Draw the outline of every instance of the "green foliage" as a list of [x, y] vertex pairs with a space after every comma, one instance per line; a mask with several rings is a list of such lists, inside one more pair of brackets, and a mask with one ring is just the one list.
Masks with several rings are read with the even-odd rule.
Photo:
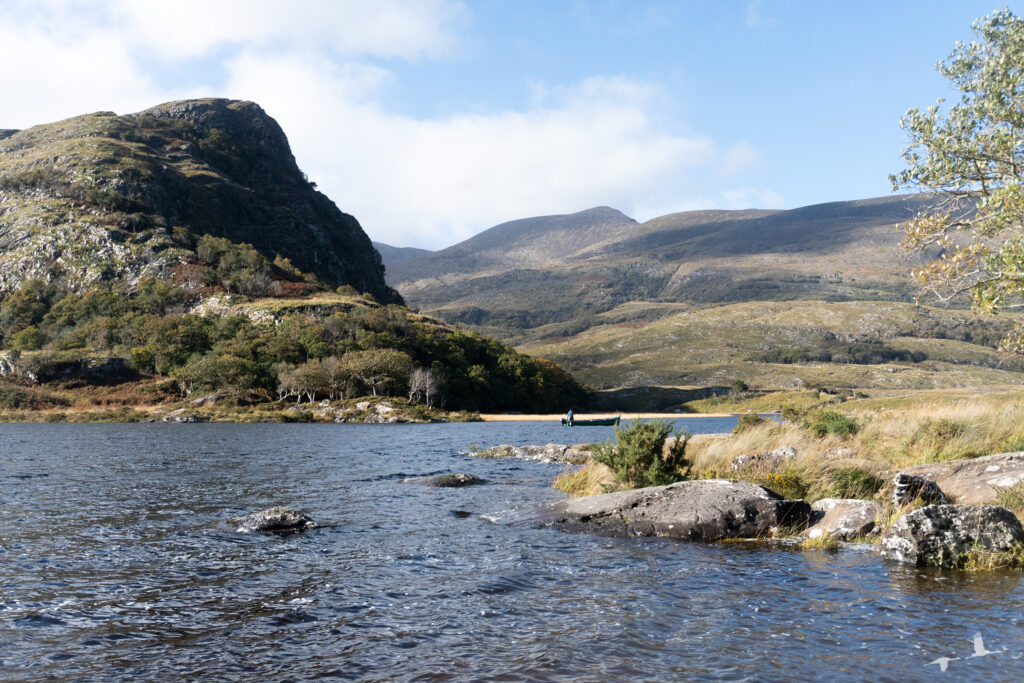
[[822, 438], [829, 434], [844, 437], [853, 436], [859, 429], [859, 423], [853, 418], [847, 417], [836, 411], [825, 410], [808, 417], [804, 422], [802, 426], [816, 436]]
[[[1020, 162], [1020, 141], [1024, 135], [1024, 100], [1019, 96], [1024, 87], [1024, 21], [1006, 9], [1001, 9], [973, 23], [977, 41], [958, 45], [937, 70], [962, 94], [958, 102], [941, 112], [942, 101], [924, 111], [912, 107], [901, 120], [912, 144], [902, 153], [908, 167], [891, 178], [894, 188], [911, 188], [941, 193], [941, 199], [905, 226], [908, 248], [941, 255], [914, 273], [922, 288], [946, 301], [968, 292], [974, 309], [983, 313], [995, 313], [1024, 297], [1024, 280], [1019, 275], [1024, 267], [1024, 177]], [[1004, 341], [1004, 347], [1019, 352], [1024, 351], [1024, 330], [1020, 329]]]
[[821, 497], [841, 498], [870, 499], [886, 485], [886, 481], [879, 477], [871, 471], [855, 467], [838, 467], [828, 472], [821, 493]]
[[31, 325], [12, 335], [7, 345], [12, 349], [19, 350], [38, 350], [45, 344], [46, 340], [45, 336], [34, 326]]
[[800, 473], [789, 469], [778, 472], [771, 472], [755, 477], [754, 482], [788, 499], [794, 500], [806, 497], [809, 488]]
[[[665, 421], [654, 420], [646, 422], [634, 421], [629, 426], [615, 428], [615, 444], [611, 441], [595, 445], [592, 451], [593, 458], [598, 462], [608, 466], [615, 474], [617, 480], [631, 487], [645, 487], [663, 485], [684, 479], [689, 471], [691, 464], [686, 458], [686, 448], [690, 436], [688, 432], [675, 432], [673, 425]], [[666, 441], [671, 435], [675, 442], [666, 449]]]
[[738, 419], [736, 427], [733, 428], [732, 433], [735, 434], [739, 434], [749, 429], [770, 421], [768, 418], [764, 418], [754, 413], [741, 414]]

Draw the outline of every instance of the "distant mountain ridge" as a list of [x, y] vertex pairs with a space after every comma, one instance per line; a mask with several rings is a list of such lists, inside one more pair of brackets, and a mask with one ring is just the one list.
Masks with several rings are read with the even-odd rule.
[[914, 290], [906, 269], [895, 267], [902, 257], [895, 225], [912, 217], [928, 200], [920, 196], [893, 196], [865, 200], [829, 203], [788, 210], [695, 211], [671, 214], [640, 223], [607, 206], [567, 215], [538, 217], [503, 223], [449, 248], [399, 263], [389, 269], [389, 282], [412, 304], [449, 320], [476, 325], [507, 338], [514, 338], [524, 330], [607, 310], [629, 301], [691, 302], [698, 305], [759, 300], [824, 299], [911, 300]]

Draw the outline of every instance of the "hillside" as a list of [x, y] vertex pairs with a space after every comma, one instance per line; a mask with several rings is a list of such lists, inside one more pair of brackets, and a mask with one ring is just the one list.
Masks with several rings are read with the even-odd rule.
[[387, 277], [411, 304], [449, 320], [470, 324], [516, 341], [533, 338], [532, 328], [605, 311], [629, 301], [689, 302], [700, 305], [759, 300], [912, 300], [914, 288], [900, 262], [898, 222], [908, 219], [922, 204], [918, 197], [891, 197], [832, 203], [785, 211], [700, 211], [671, 214], [639, 224], [613, 209], [599, 208], [571, 215], [534, 218], [499, 225], [448, 249], [395, 265]]
[[[252, 102], [209, 99], [169, 103], [126, 117], [103, 111], [21, 131], [6, 131], [0, 142], [0, 419], [26, 419], [24, 411], [43, 411], [55, 419], [85, 415], [95, 408], [180, 405], [180, 410], [195, 411], [195, 395], [240, 410], [264, 406], [252, 419], [314, 419], [312, 408], [288, 407], [284, 401], [320, 406], [317, 419], [351, 420], [353, 406], [330, 408], [331, 401], [351, 401], [366, 420], [383, 419], [356, 397], [391, 397], [422, 421], [441, 409], [470, 410], [559, 409], [586, 401], [587, 391], [554, 363], [521, 355], [498, 341], [459, 330], [409, 310], [385, 283], [381, 259], [356, 219], [342, 212], [301, 174], [279, 125]], [[223, 419], [239, 417], [228, 409]]]
[[386, 268], [390, 267], [396, 264], [430, 255], [432, 252], [428, 250], [410, 247], [395, 247], [384, 243], [373, 241], [372, 244], [380, 255], [382, 261]]
[[356, 219], [342, 212], [309, 182], [297, 166], [281, 127], [255, 103], [216, 99], [171, 102], [125, 117], [103, 111], [0, 136], [0, 291], [13, 291], [28, 277], [39, 277], [74, 290], [105, 280], [134, 279], [147, 275], [162, 277], [191, 261], [198, 236], [209, 235], [252, 245], [266, 260], [287, 259], [297, 269], [334, 286], [347, 284], [387, 302], [398, 298], [385, 284], [380, 259]]

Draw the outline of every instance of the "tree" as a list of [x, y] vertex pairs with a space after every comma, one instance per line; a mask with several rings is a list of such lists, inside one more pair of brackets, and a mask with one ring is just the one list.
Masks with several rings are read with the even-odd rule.
[[[942, 101], [924, 111], [912, 107], [900, 122], [912, 142], [902, 155], [908, 167], [890, 178], [895, 189], [913, 189], [935, 193], [935, 201], [905, 226], [905, 246], [931, 258], [927, 264], [912, 273], [924, 290], [945, 301], [967, 294], [974, 310], [989, 314], [1024, 305], [1024, 67], [1024, 21], [1004, 8], [974, 22], [973, 29], [979, 41], [968, 44], [957, 43], [953, 52], [936, 68], [961, 94], [959, 102], [949, 107], [948, 113], [941, 112]], [[1024, 352], [1024, 328], [1020, 328], [1003, 342], [1003, 349]]]
[[375, 397], [380, 392], [394, 391], [398, 394], [403, 393], [404, 385], [408, 378], [413, 366], [411, 358], [405, 353], [389, 349], [374, 349], [347, 353], [341, 358], [351, 374], [369, 388]]
[[442, 382], [441, 377], [430, 369], [420, 367], [413, 370], [409, 377], [409, 386], [408, 399], [411, 404], [421, 399], [424, 404], [429, 407], [433, 406], [440, 389]]

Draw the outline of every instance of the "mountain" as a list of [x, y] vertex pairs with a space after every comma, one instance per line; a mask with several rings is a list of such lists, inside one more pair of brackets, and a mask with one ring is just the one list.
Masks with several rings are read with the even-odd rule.
[[677, 213], [640, 223], [606, 206], [570, 215], [538, 217], [502, 224], [445, 250], [400, 263], [389, 270], [389, 281], [411, 304], [449, 320], [480, 326], [508, 338], [520, 339], [533, 328], [601, 312], [630, 301], [686, 302], [698, 305], [761, 300], [824, 299], [837, 300], [911, 300], [914, 293], [899, 247], [900, 234], [895, 225], [913, 216], [926, 200], [916, 196], [898, 196], [832, 203], [789, 210], [698, 211]]
[[252, 245], [268, 261], [287, 259], [293, 267], [333, 286], [350, 285], [383, 301], [400, 300], [385, 283], [382, 262], [358, 222], [315, 189], [298, 168], [282, 128], [255, 103], [222, 99], [201, 99], [166, 103], [139, 113], [119, 116], [111, 112], [100, 112], [0, 135], [0, 291], [13, 291], [28, 277], [39, 277], [78, 290], [100, 281], [168, 274], [183, 263], [193, 262], [197, 238], [211, 236]]
[[409, 247], [396, 247], [383, 243], [374, 241], [372, 244], [379, 254], [385, 267], [389, 268], [396, 264], [415, 259], [427, 256], [434, 253], [428, 250]]

